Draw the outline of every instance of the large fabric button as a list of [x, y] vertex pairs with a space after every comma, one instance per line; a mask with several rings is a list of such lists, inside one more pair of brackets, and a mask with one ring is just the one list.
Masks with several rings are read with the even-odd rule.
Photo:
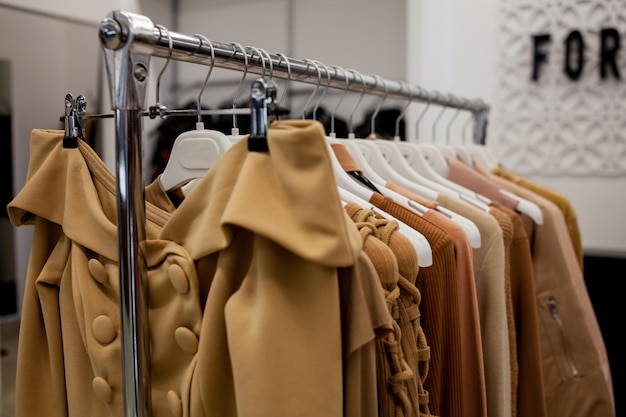
[[176, 264], [172, 264], [169, 268], [169, 276], [171, 284], [175, 288], [178, 293], [182, 294], [186, 294], [189, 290], [189, 281], [183, 269], [180, 265]]
[[103, 402], [108, 403], [112, 401], [113, 392], [108, 382], [104, 378], [100, 377], [95, 377], [92, 382], [92, 387], [97, 397]]
[[199, 342], [197, 336], [190, 329], [183, 327], [178, 327], [175, 332], [175, 338], [180, 348], [185, 352], [191, 354], [195, 354], [198, 350], [198, 346]]
[[182, 416], [182, 403], [178, 394], [175, 391], [171, 390], [167, 394], [167, 399], [168, 407], [172, 417], [178, 417]]
[[108, 284], [109, 278], [104, 266], [101, 262], [93, 258], [88, 260], [88, 268], [91, 274], [94, 279], [102, 284]]
[[104, 345], [109, 343], [115, 339], [117, 333], [114, 325], [111, 319], [104, 315], [100, 315], [94, 319], [92, 326], [94, 336], [98, 342]]

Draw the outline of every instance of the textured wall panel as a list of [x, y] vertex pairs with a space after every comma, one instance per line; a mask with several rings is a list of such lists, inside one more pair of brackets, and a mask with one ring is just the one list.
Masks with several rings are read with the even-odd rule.
[[[487, 140], [500, 160], [507, 166], [523, 174], [593, 176], [615, 176], [626, 175], [626, 41], [626, 0], [582, 0], [521, 1], [503, 0], [500, 5], [500, 13], [498, 64], [498, 87]], [[600, 32], [608, 27], [618, 29], [621, 45], [616, 62], [622, 79], [616, 79], [610, 70], [607, 79], [600, 78]], [[585, 46], [583, 72], [577, 81], [572, 80], [565, 74], [565, 39], [574, 29], [581, 32]], [[542, 33], [551, 34], [551, 42], [547, 44], [548, 62], [542, 65], [538, 82], [531, 79], [533, 63], [533, 36]]]

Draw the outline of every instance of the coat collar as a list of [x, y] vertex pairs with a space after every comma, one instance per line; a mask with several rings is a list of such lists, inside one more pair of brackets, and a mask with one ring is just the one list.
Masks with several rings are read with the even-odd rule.
[[183, 245], [195, 260], [226, 248], [230, 243], [236, 228], [246, 229], [275, 242], [304, 259], [334, 267], [354, 265], [363, 246], [358, 230], [342, 206], [327, 149], [324, 128], [319, 122], [311, 120], [287, 120], [272, 123], [267, 136], [269, 152], [248, 152], [246, 136], [233, 145], [202, 178], [178, 208], [160, 234], [161, 239], [173, 240]]
[[[116, 183], [114, 175], [93, 150], [84, 142], [79, 140], [78, 148], [63, 148], [62, 144], [64, 132], [60, 130], [35, 130], [31, 133], [29, 166], [25, 185], [6, 208], [13, 226], [34, 225], [36, 216], [61, 226], [64, 234], [77, 243], [114, 261], [118, 260], [118, 239], [116, 221], [117, 215], [116, 192]], [[161, 227], [169, 218], [169, 214], [147, 203], [146, 210], [146, 237], [156, 237]]]
[[[324, 128], [319, 122], [308, 120], [275, 121], [268, 132], [269, 153], [248, 151], [245, 137], [232, 147], [199, 182], [192, 192], [172, 215], [146, 202], [146, 235], [148, 239], [172, 240], [181, 244], [197, 259], [228, 247], [235, 227], [246, 229], [270, 239], [303, 258], [329, 266], [348, 266], [355, 262], [362, 247], [362, 242], [357, 229], [341, 205], [326, 145]], [[116, 185], [114, 175], [89, 146], [80, 140], [78, 149], [67, 149], [62, 146], [63, 130], [34, 130], [31, 135], [31, 152], [26, 184], [6, 208], [13, 226], [34, 224], [36, 216], [58, 224], [70, 239], [112, 260], [118, 260]]]

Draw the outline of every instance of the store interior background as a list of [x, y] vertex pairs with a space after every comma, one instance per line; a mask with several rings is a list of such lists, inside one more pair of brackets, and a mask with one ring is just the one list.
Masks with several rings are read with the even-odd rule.
[[[36, 128], [59, 129], [65, 94], [86, 95], [89, 112], [110, 112], [101, 46], [98, 37], [99, 22], [112, 10], [119, 9], [144, 14], [155, 23], [180, 33], [205, 35], [208, 39], [227, 43], [233, 42], [300, 59], [307, 58], [391, 80], [403, 80], [430, 91], [483, 100], [491, 106], [485, 144], [504, 166], [557, 190], [569, 198], [577, 213], [585, 254], [585, 278], [609, 354], [619, 417], [624, 408], [620, 394], [624, 385], [624, 343], [619, 333], [619, 281], [626, 277], [626, 223], [622, 218], [626, 210], [626, 167], [626, 4], [621, 0], [518, 0], [472, 0], [392, 0], [383, 2], [371, 0], [142, 0], [83, 2], [76, 0], [0, 0], [0, 114], [1, 118], [0, 159], [3, 176], [0, 193], [4, 207], [25, 183], [30, 131]], [[32, 230], [27, 227], [13, 229], [4, 210], [0, 211], [0, 289], [2, 357], [2, 417], [12, 417], [13, 336], [18, 325]], [[426, 104], [415, 101], [406, 113], [406, 139], [428, 142], [468, 143], [471, 139], [470, 114], [430, 107], [416, 123]], [[194, 100], [209, 67], [173, 62], [163, 74], [160, 91], [161, 102], [171, 109]], [[203, 96], [203, 103], [213, 108], [231, 99], [242, 76], [241, 72], [215, 69]], [[606, 28], [617, 28], [622, 45], [615, 58], [621, 78], [599, 76], [600, 32]], [[585, 42], [583, 74], [576, 81], [563, 73], [566, 36], [577, 29]], [[532, 81], [532, 35], [550, 33], [549, 54], [538, 81]], [[97, 150], [108, 165], [114, 169], [114, 140], [111, 122], [101, 121]], [[314, 86], [293, 82], [288, 86], [290, 108], [298, 117]], [[365, 97], [353, 115], [354, 125], [363, 123], [381, 98]], [[156, 103], [156, 80], [165, 60], [152, 59], [148, 104]], [[336, 116], [346, 121], [359, 94], [349, 93], [338, 108]], [[149, 134], [161, 120], [144, 119], [144, 153], [149, 156], [153, 145]], [[343, 92], [330, 90], [320, 105], [332, 111]], [[388, 99], [382, 108], [401, 108], [405, 103]], [[257, 77], [248, 75], [245, 86]], [[286, 84], [279, 80], [279, 95]]]

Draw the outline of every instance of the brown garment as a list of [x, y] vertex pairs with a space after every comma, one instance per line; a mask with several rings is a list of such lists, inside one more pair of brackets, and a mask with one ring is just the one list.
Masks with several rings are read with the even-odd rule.
[[[377, 207], [422, 233], [429, 241], [433, 254], [433, 265], [421, 268], [415, 284], [422, 296], [420, 307], [422, 328], [427, 336], [431, 351], [431, 356], [428, 377], [425, 382], [425, 388], [429, 394], [429, 407], [432, 414], [453, 417], [467, 416], [468, 410], [464, 402], [466, 398], [466, 387], [462, 385], [461, 349], [457, 273], [454, 252], [454, 244], [450, 235], [440, 227], [408, 210], [391, 199], [375, 193], [370, 202]], [[476, 386], [471, 386], [468, 391], [474, 390]]]
[[385, 295], [374, 264], [364, 250], [353, 267], [339, 269], [339, 288], [341, 300], [342, 332], [342, 342], [344, 358], [344, 417], [379, 417], [376, 366], [376, 340], [384, 337], [393, 330], [392, 318], [387, 308]]
[[[144, 198], [146, 202], [149, 202], [169, 213], [175, 212], [177, 204], [174, 203], [172, 198], [164, 190], [162, 186], [158, 177], [153, 181], [149, 185], [145, 187], [144, 194]], [[174, 194], [181, 196], [181, 200], [184, 199], [184, 195], [180, 189], [176, 189]]]
[[[387, 309], [391, 317], [392, 330], [381, 334], [376, 340], [376, 372], [378, 413], [381, 417], [404, 416], [411, 416], [415, 409], [411, 403], [408, 390], [408, 383], [413, 376], [404, 356], [404, 352], [400, 345], [402, 338], [401, 329], [398, 323], [398, 306], [400, 295], [400, 288], [398, 284], [400, 277], [396, 258], [391, 249], [376, 237], [376, 227], [368, 222], [355, 222], [363, 241], [363, 250], [371, 260], [374, 267], [377, 272], [386, 302]], [[351, 209], [358, 208], [354, 203], [347, 203], [346, 208], [348, 214]]]
[[[344, 417], [378, 417], [378, 400], [376, 376], [376, 348], [375, 339], [392, 330], [392, 321], [376, 270], [370, 259], [362, 252], [354, 265], [346, 268], [339, 268], [339, 289], [341, 308], [342, 343], [344, 359]], [[186, 196], [180, 187], [165, 193], [158, 177], [145, 188], [145, 199], [172, 214]]]
[[511, 391], [511, 401], [510, 408], [512, 417], [516, 417], [517, 413], [517, 394], [519, 373], [519, 369], [517, 359], [517, 340], [511, 282], [511, 247], [514, 236], [513, 223], [510, 217], [502, 210], [496, 207], [496, 205], [503, 206], [497, 202], [492, 202], [489, 213], [497, 221], [502, 233], [502, 238], [504, 249], [505, 271], [505, 294], [507, 326], [508, 330], [509, 354], [510, 369]]
[[400, 290], [400, 295], [397, 306], [397, 320], [401, 333], [401, 347], [407, 363], [413, 374], [412, 380], [408, 385], [409, 397], [413, 408], [412, 415], [430, 415], [428, 404], [428, 394], [423, 385], [428, 373], [430, 351], [426, 337], [420, 324], [420, 294], [414, 284], [419, 268], [415, 250], [408, 239], [398, 232], [398, 222], [392, 221], [378, 217], [370, 210], [358, 207], [355, 203], [350, 203], [345, 207], [352, 219], [358, 224], [362, 222], [367, 222], [376, 226], [376, 236], [392, 249], [398, 263], [400, 277], [398, 283]]
[[[416, 281], [416, 286], [424, 299], [428, 300], [430, 314], [422, 314], [424, 333], [428, 335], [431, 348], [431, 358], [428, 378], [425, 382], [425, 388], [429, 393], [429, 403], [431, 412], [437, 415], [464, 416], [461, 374], [461, 357], [459, 315], [456, 278], [456, 268], [454, 254], [454, 245], [449, 234], [429, 221], [421, 218], [392, 200], [375, 193], [372, 197], [373, 204], [423, 234], [429, 242], [433, 255], [433, 266], [421, 269]], [[344, 146], [333, 147], [339, 162], [346, 171], [361, 171], [359, 166]], [[429, 327], [436, 335], [430, 336]], [[436, 341], [432, 342], [431, 337], [435, 337]]]
[[208, 293], [204, 307], [198, 350], [190, 384], [181, 394], [183, 412], [187, 407], [199, 415], [218, 416], [343, 415], [343, 358], [338, 273], [338, 268], [353, 266], [360, 255], [363, 243], [358, 231], [342, 207], [331, 166], [323, 126], [313, 120], [285, 120], [272, 123], [267, 135], [269, 152], [248, 151], [247, 136], [231, 146], [198, 182], [161, 231], [160, 238], [180, 243], [191, 254]]
[[464, 163], [456, 159], [446, 157], [449, 169], [447, 177], [448, 179], [492, 200], [500, 203], [511, 209], [515, 209], [518, 204], [516, 200], [501, 193], [498, 187], [479, 173]]
[[576, 212], [570, 200], [562, 193], [530, 179], [505, 168], [500, 164], [491, 172], [495, 175], [508, 180], [532, 191], [553, 202], [561, 211], [566, 222], [569, 235], [581, 267], [583, 269], [583, 260], [584, 256], [580, 231]]
[[[467, 415], [472, 415], [470, 410], [478, 410], [476, 416], [487, 416], [487, 388], [483, 355], [484, 351], [481, 332], [481, 323], [474, 271], [474, 255], [463, 228], [453, 220], [436, 210], [440, 204], [436, 202], [430, 202], [432, 209], [423, 214], [424, 218], [440, 226], [450, 234], [454, 243], [455, 263], [457, 270], [462, 349], [461, 349], [464, 385], [470, 394], [467, 401], [475, 401], [472, 405], [467, 405], [466, 411]], [[499, 391], [504, 383], [508, 383], [509, 377], [507, 372], [506, 378], [492, 378], [492, 383], [494, 387], [494, 409], [502, 397]], [[418, 201], [419, 197], [407, 190], [392, 184], [387, 184], [394, 187], [397, 192], [410, 199]], [[490, 360], [502, 358], [504, 338], [499, 344], [499, 349], [488, 350], [491, 355]], [[506, 335], [506, 328], [489, 333], [489, 339], [498, 342], [498, 338]], [[505, 315], [503, 309], [493, 315], [485, 315], [485, 325], [492, 318], [504, 319]], [[504, 368], [499, 362], [497, 369], [490, 366], [489, 370], [499, 375]], [[498, 262], [502, 262], [502, 258], [496, 258]], [[488, 306], [488, 301], [482, 306]], [[496, 411], [494, 415], [501, 416]], [[498, 301], [504, 301], [501, 297]]]
[[[571, 242], [568, 237], [567, 227], [561, 211], [550, 201], [531, 191], [512, 182], [484, 171], [477, 166], [477, 170], [503, 188], [537, 204], [541, 209], [544, 223], [536, 224], [531, 221], [524, 222], [531, 244], [541, 347], [545, 394], [548, 415], [581, 417], [591, 415], [615, 416], [615, 409], [610, 370], [605, 346], [585, 284], [581, 269]], [[586, 394], [580, 395], [582, 389]]]
[[541, 352], [539, 336], [539, 326], [535, 302], [535, 281], [532, 262], [531, 245], [521, 215], [499, 203], [493, 202], [493, 206], [510, 218], [513, 226], [513, 238], [510, 248], [510, 271], [511, 295], [514, 313], [516, 354], [514, 361], [518, 370], [517, 389], [514, 395], [517, 399], [513, 404], [513, 412], [520, 417], [529, 416], [546, 417], [547, 413], [541, 359]]
[[464, 403], [467, 410], [472, 410], [476, 416], [487, 417], [487, 406], [486, 385], [483, 358], [482, 354], [483, 350], [481, 334], [478, 301], [476, 293], [476, 284], [473, 269], [472, 249], [463, 228], [443, 214], [431, 210], [425, 213], [424, 217], [443, 227], [452, 237], [455, 249], [455, 262], [457, 269], [457, 280], [460, 311], [460, 320], [462, 355], [462, 374], [464, 390], [469, 395], [464, 395]]
[[[506, 270], [508, 242], [512, 231], [505, 233], [498, 221], [488, 213], [464, 201], [445, 194], [440, 194], [438, 200], [445, 207], [466, 217], [475, 223], [480, 231], [481, 243], [480, 248], [472, 248], [473, 264], [480, 323], [480, 331], [485, 378], [487, 402], [487, 415], [492, 416], [510, 416], [512, 407], [511, 402], [511, 385], [513, 369], [511, 365], [511, 334], [514, 334], [514, 330], [510, 299], [507, 295], [508, 281]], [[512, 227], [509, 219], [502, 219], [507, 221], [510, 230]]]

